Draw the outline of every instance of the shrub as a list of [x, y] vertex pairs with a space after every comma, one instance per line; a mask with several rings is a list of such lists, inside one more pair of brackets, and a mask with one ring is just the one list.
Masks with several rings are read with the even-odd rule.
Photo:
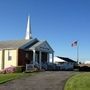
[[2, 74], [11, 73], [15, 72], [15, 67], [13, 66], [9, 66], [11, 67], [8, 67], [4, 69], [3, 68], [0, 72]]
[[15, 69], [16, 74], [17, 73], [25, 71], [25, 67], [23, 66], [17, 66]]
[[15, 67], [14, 66], [10, 66], [12, 67], [5, 68], [6, 73], [14, 73], [15, 71]]
[[79, 67], [79, 71], [90, 71], [90, 67], [86, 66], [81, 66], [83, 67]]
[[13, 67], [15, 66], [11, 66], [9, 67], [8, 67], [4, 69], [0, 70], [0, 74], [12, 73], [16, 73], [23, 72], [25, 69], [25, 67], [21, 66]]

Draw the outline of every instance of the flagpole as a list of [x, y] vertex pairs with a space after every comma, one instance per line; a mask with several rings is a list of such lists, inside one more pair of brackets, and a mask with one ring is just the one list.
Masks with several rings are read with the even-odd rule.
[[79, 64], [79, 44], [77, 42], [77, 64]]
[[79, 46], [78, 41], [74, 41], [72, 44], [72, 47], [76, 47], [76, 57], [77, 61], [76, 61], [78, 65], [79, 63]]

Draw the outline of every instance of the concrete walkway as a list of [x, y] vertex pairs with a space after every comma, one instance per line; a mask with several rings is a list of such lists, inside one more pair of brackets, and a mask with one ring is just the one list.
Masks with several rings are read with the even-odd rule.
[[14, 80], [4, 84], [0, 85], [0, 90], [63, 90], [64, 85], [67, 79], [68, 78], [74, 73], [70, 71], [47, 71], [45, 72], [41, 72], [33, 76], [27, 77], [28, 78], [23, 78], [18, 80]]

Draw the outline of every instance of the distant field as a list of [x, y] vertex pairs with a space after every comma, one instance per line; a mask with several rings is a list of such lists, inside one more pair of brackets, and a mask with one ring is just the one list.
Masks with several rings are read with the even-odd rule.
[[76, 74], [76, 75], [71, 77], [66, 83], [64, 90], [90, 90], [90, 72], [80, 72], [82, 73]]

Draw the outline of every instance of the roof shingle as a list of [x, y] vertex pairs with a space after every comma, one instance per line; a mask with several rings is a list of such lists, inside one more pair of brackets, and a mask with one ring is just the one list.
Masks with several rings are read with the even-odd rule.
[[30, 40], [14, 40], [4, 41], [0, 41], [0, 49], [5, 49], [14, 48], [18, 48], [31, 41], [32, 40], [34, 40], [32, 39]]

